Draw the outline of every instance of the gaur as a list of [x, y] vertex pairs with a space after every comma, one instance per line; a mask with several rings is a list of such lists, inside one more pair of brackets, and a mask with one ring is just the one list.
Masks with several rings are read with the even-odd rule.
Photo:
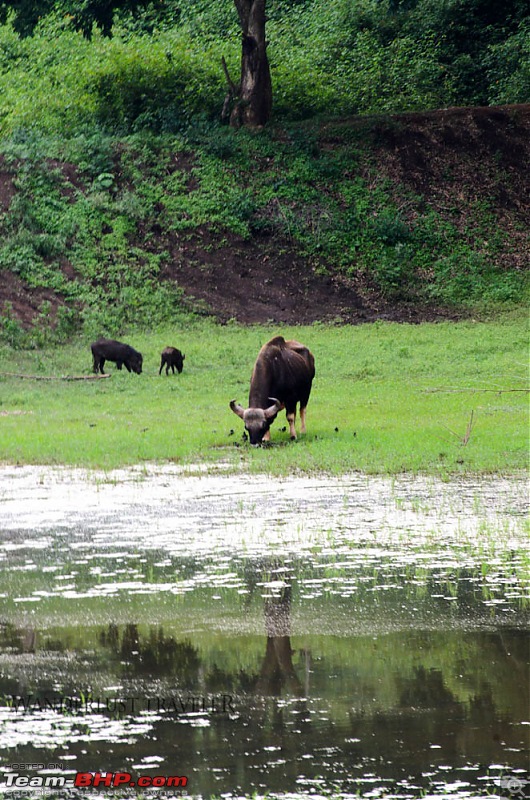
[[185, 356], [179, 349], [172, 347], [165, 347], [161, 354], [161, 362], [159, 372], [160, 375], [164, 366], [166, 367], [166, 375], [169, 374], [170, 367], [174, 375], [176, 367], [178, 374], [182, 373]]
[[307, 347], [294, 340], [287, 341], [281, 336], [277, 336], [262, 347], [257, 357], [251, 377], [249, 396], [249, 407], [245, 409], [233, 399], [230, 403], [230, 407], [244, 422], [251, 444], [255, 446], [270, 439], [270, 426], [281, 409], [285, 407], [291, 439], [296, 439], [295, 419], [297, 402], [300, 406], [301, 433], [306, 433], [306, 407], [308, 402], [315, 373], [314, 357]]
[[121, 370], [123, 364], [129, 372], [142, 373], [143, 356], [130, 345], [113, 340], [105, 339], [100, 339], [91, 345], [91, 349], [93, 357], [93, 372], [104, 374], [104, 369], [105, 361], [113, 361], [116, 365], [117, 369]]

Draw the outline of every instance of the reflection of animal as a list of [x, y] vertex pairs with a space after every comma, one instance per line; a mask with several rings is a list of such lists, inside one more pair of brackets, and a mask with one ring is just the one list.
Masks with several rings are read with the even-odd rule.
[[256, 445], [270, 438], [269, 428], [279, 411], [285, 407], [290, 429], [291, 440], [296, 438], [295, 422], [297, 402], [300, 404], [301, 432], [305, 433], [305, 414], [315, 372], [314, 359], [308, 348], [294, 340], [287, 341], [278, 335], [262, 347], [255, 363], [251, 378], [249, 396], [249, 408], [245, 409], [234, 400], [230, 404], [231, 410], [243, 419], [252, 445]]
[[161, 362], [159, 371], [159, 375], [161, 374], [164, 364], [166, 367], [166, 375], [169, 375], [169, 368], [171, 368], [173, 375], [176, 367], [179, 374], [183, 371], [183, 363], [185, 356], [179, 349], [172, 347], [167, 347], [162, 351], [161, 358]]
[[114, 340], [100, 339], [91, 345], [91, 349], [93, 357], [93, 371], [96, 373], [100, 372], [104, 375], [104, 365], [106, 360], [115, 362], [117, 369], [121, 370], [123, 364], [130, 373], [132, 371], [141, 375], [143, 358], [141, 354], [129, 345]]

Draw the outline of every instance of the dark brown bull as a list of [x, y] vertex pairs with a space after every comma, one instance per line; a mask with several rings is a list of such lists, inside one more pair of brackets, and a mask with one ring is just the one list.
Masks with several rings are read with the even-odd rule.
[[305, 434], [306, 428], [305, 419], [307, 406], [315, 373], [314, 358], [308, 348], [294, 340], [287, 341], [278, 335], [262, 347], [255, 363], [251, 378], [249, 396], [249, 406], [246, 410], [234, 400], [230, 402], [230, 407], [234, 413], [243, 419], [252, 446], [271, 439], [269, 429], [277, 414], [282, 408], [286, 408], [286, 415], [289, 423], [291, 439], [296, 439], [295, 420], [297, 402], [300, 406], [301, 432]]
[[166, 347], [161, 354], [161, 362], [159, 372], [160, 375], [165, 364], [166, 367], [166, 375], [169, 375], [169, 369], [171, 368], [173, 375], [176, 367], [179, 374], [183, 371], [183, 363], [185, 356], [179, 349], [172, 347]]
[[115, 362], [117, 369], [121, 370], [123, 364], [130, 373], [132, 371], [141, 375], [142, 369], [143, 358], [141, 354], [129, 345], [114, 340], [104, 339], [100, 339], [91, 345], [91, 349], [93, 357], [93, 370], [96, 374], [99, 372], [104, 375], [104, 366], [106, 360]]

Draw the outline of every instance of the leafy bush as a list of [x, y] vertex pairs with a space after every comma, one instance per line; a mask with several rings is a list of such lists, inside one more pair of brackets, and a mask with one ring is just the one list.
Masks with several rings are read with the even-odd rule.
[[189, 50], [186, 40], [173, 34], [166, 34], [154, 42], [150, 37], [136, 37], [134, 49], [127, 43], [116, 39], [104, 45], [108, 56], [93, 73], [88, 83], [89, 91], [94, 92], [94, 107], [96, 120], [108, 131], [129, 132], [146, 127], [164, 131], [174, 131], [186, 127], [194, 114], [207, 113], [213, 116], [220, 111], [222, 103], [222, 75], [218, 64], [214, 65], [208, 53]]
[[[507, 0], [503, 5], [486, 0], [411, 0], [405, 3], [387, 0], [339, 0], [333, 4], [322, 0], [268, 0], [268, 34], [275, 118], [298, 120], [318, 114], [339, 114], [410, 110], [490, 102], [526, 102], [530, 98], [528, 65], [530, 16], [524, 0]], [[153, 5], [134, 17], [120, 12], [110, 41], [94, 30], [91, 42], [72, 30], [67, 17], [49, 16], [40, 21], [32, 38], [20, 40], [10, 25], [0, 26], [0, 67], [1, 119], [4, 132], [37, 127], [42, 131], [81, 135], [101, 125], [108, 131], [124, 133], [146, 129], [160, 131], [184, 131], [198, 116], [209, 122], [220, 115], [226, 88], [220, 57], [225, 56], [232, 76], [237, 82], [240, 56], [240, 34], [233, 0], [192, 0], [163, 7], [155, 18]]]
[[[0, 73], [3, 126], [5, 132], [36, 127], [42, 131], [62, 133], [68, 135], [85, 133], [99, 124], [109, 131], [124, 133], [145, 127], [160, 130], [176, 130], [186, 126], [195, 113], [220, 114], [224, 94], [224, 80], [220, 63], [220, 53], [226, 53], [226, 46], [210, 51], [203, 47], [191, 46], [189, 38], [175, 30], [151, 37], [139, 35], [132, 40], [116, 37], [109, 41], [96, 33], [89, 43], [80, 34], [60, 29], [48, 22], [43, 24], [34, 37], [18, 43], [20, 52], [6, 63], [4, 71]], [[0, 26], [0, 52], [5, 45], [13, 50], [13, 31], [7, 26]]]
[[25, 332], [23, 327], [20, 322], [14, 314], [12, 304], [7, 302], [0, 311], [0, 342], [4, 343], [14, 348], [18, 348], [24, 345], [25, 341]]
[[[403, 31], [411, 34], [416, 41], [422, 41], [430, 35], [440, 42], [439, 63], [449, 77], [452, 103], [463, 105], [482, 105], [487, 104], [504, 67], [499, 63], [490, 71], [491, 51], [501, 46], [515, 34], [520, 26], [526, 27], [530, 21], [528, 5], [524, 0], [506, 0], [502, 4], [488, 0], [451, 0], [441, 3], [437, 0], [417, 0], [409, 13], [403, 15]], [[515, 97], [504, 102], [516, 102]]]
[[530, 20], [520, 24], [518, 31], [503, 42], [491, 46], [486, 60], [490, 88], [488, 98], [489, 102], [497, 104], [512, 103], [526, 103], [530, 101]]

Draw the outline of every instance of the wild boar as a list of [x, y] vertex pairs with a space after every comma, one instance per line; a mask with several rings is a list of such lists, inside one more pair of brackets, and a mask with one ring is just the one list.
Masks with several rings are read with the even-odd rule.
[[117, 369], [121, 370], [123, 364], [129, 372], [142, 373], [143, 356], [130, 345], [116, 341], [102, 338], [92, 344], [91, 349], [93, 357], [93, 372], [104, 374], [104, 369], [105, 361], [113, 361], [116, 365]]

